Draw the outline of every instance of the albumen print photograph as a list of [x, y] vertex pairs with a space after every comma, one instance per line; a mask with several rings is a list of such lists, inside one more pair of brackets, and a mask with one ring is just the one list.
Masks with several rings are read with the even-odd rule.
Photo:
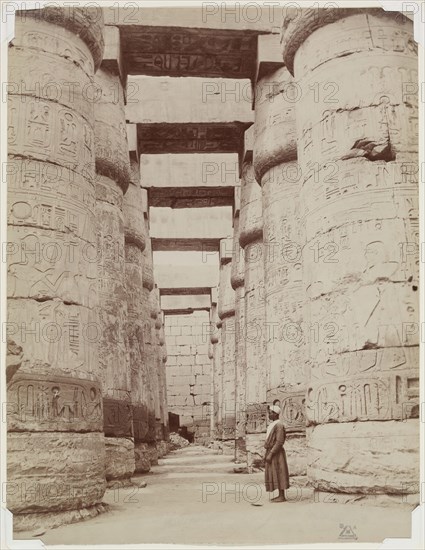
[[423, 548], [423, 540], [413, 528], [415, 516], [423, 524], [423, 446], [424, 411], [421, 304], [423, 237], [423, 116], [425, 11], [423, 2], [216, 2], [99, 2], [2, 2], [2, 419], [2, 533], [4, 548], [118, 548], [122, 545], [226, 548], [322, 544], [330, 548]]

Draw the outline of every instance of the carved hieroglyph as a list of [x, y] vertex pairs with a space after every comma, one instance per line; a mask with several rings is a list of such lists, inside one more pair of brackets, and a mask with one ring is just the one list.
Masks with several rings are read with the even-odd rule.
[[233, 241], [232, 262], [231, 283], [235, 293], [235, 405], [235, 413], [236, 417], [235, 434], [235, 451], [236, 461], [241, 462], [246, 461], [246, 356], [245, 321], [245, 289], [244, 285], [245, 271], [245, 264], [243, 250], [240, 246], [239, 241], [239, 210], [234, 216], [234, 234]]
[[[363, 469], [370, 474], [370, 481], [357, 477], [356, 462], [351, 460], [333, 476], [334, 490], [363, 491], [364, 483], [378, 492], [389, 491], [388, 484], [378, 472], [380, 463], [384, 468], [384, 457], [377, 459], [372, 440], [354, 430], [355, 421], [367, 422], [363, 429], [379, 438], [387, 420], [404, 420], [397, 427], [397, 434], [405, 433], [411, 449], [418, 443], [418, 310], [417, 284], [418, 264], [417, 97], [405, 83], [417, 83], [417, 57], [411, 22], [400, 14], [387, 13], [382, 10], [330, 10], [313, 15], [307, 10], [302, 21], [292, 21], [284, 25], [284, 59], [293, 68], [300, 95], [296, 104], [299, 166], [303, 179], [301, 199], [306, 236], [303, 258], [305, 288], [309, 299], [309, 322], [311, 331], [310, 352], [311, 365], [306, 403], [307, 422], [312, 426], [311, 441], [322, 441], [326, 433], [341, 432], [341, 440], [335, 440], [310, 457], [309, 476], [315, 487], [326, 490], [328, 483], [324, 475], [331, 453], [346, 453], [344, 434], [352, 435], [351, 448], [358, 448], [364, 458]], [[418, 477], [417, 458], [409, 461], [409, 475], [412, 482]], [[403, 492], [405, 474], [391, 484], [391, 492]]]
[[220, 267], [220, 275], [218, 305], [218, 315], [222, 322], [221, 334], [222, 346], [222, 382], [223, 388], [222, 415], [223, 439], [235, 439], [235, 370], [236, 366], [235, 343], [235, 293], [231, 285], [231, 277], [232, 265], [231, 261], [222, 259]]
[[96, 83], [102, 93], [95, 106], [96, 189], [96, 209], [98, 248], [98, 287], [99, 305], [98, 309], [99, 323], [102, 328], [99, 349], [99, 359], [101, 370], [104, 401], [104, 425], [106, 452], [106, 475], [108, 480], [130, 477], [134, 470], [134, 453], [131, 393], [130, 357], [126, 327], [127, 321], [127, 297], [125, 283], [126, 271], [123, 208], [123, 193], [127, 190], [131, 178], [124, 110], [124, 94], [119, 75], [101, 66], [96, 76]]
[[[92, 10], [48, 8], [16, 15], [15, 34], [9, 52], [8, 118], [8, 322], [8, 481], [21, 488], [32, 486], [32, 491], [9, 491], [7, 505], [14, 514], [14, 525], [19, 528], [22, 513], [68, 513], [100, 503], [105, 489], [102, 407], [97, 351], [98, 327], [95, 314], [97, 269], [96, 260], [93, 106], [83, 93], [91, 84], [103, 53], [102, 18], [100, 13], [89, 29]], [[67, 89], [65, 81], [73, 83], [74, 93]]]

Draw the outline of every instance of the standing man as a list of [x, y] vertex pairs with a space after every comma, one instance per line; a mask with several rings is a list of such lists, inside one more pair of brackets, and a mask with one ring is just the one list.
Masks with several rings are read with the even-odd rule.
[[285, 451], [283, 447], [286, 437], [286, 432], [283, 424], [279, 417], [281, 411], [280, 407], [276, 405], [269, 406], [269, 418], [271, 422], [267, 428], [266, 439], [264, 446], [266, 450], [265, 461], [265, 484], [267, 492], [272, 492], [279, 489], [279, 495], [271, 500], [273, 502], [286, 502], [285, 489], [289, 489], [289, 475]]

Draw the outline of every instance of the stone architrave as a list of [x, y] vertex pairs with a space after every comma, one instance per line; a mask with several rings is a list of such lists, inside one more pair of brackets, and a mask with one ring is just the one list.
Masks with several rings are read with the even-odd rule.
[[223, 390], [222, 427], [223, 431], [222, 435], [222, 439], [230, 442], [235, 440], [235, 367], [236, 363], [235, 346], [235, 293], [231, 285], [231, 275], [232, 267], [231, 258], [223, 257], [220, 263], [220, 278], [218, 306], [218, 315], [222, 323], [221, 333], [222, 345], [222, 370], [223, 374], [222, 382]]
[[[100, 96], [95, 104], [96, 196], [96, 214], [98, 245], [98, 292], [99, 296], [98, 315], [101, 331], [99, 342], [99, 359], [102, 378], [106, 456], [106, 477], [109, 482], [129, 480], [135, 468], [131, 391], [130, 357], [127, 340], [127, 299], [125, 283], [126, 270], [125, 261], [125, 236], [123, 212], [123, 195], [129, 186], [131, 175], [124, 109], [125, 98], [118, 62], [114, 63], [114, 59], [105, 59], [95, 78]], [[119, 35], [118, 28], [109, 28], [106, 37], [110, 40]]]
[[267, 334], [265, 320], [264, 280], [263, 223], [261, 189], [256, 180], [252, 163], [252, 145], [250, 147], [242, 165], [242, 175], [239, 235], [239, 242], [244, 251], [245, 273], [244, 279], [245, 285], [245, 323], [246, 369], [246, 442], [248, 469], [252, 469], [256, 462], [262, 461], [264, 453], [263, 448], [267, 424], [267, 401], [266, 340]]
[[268, 378], [267, 401], [279, 405], [282, 411], [281, 416], [286, 428], [287, 438], [285, 445], [290, 475], [306, 475], [305, 413], [306, 371], [308, 360], [307, 340], [309, 331], [304, 319], [305, 290], [302, 275], [302, 253], [304, 244], [303, 227], [300, 212], [300, 195], [302, 184], [301, 172], [297, 163], [295, 115], [295, 104], [299, 91], [289, 71], [283, 66], [261, 77], [256, 86], [253, 163], [257, 180], [262, 187], [263, 215], [265, 310], [265, 318], [267, 326], [266, 357]]
[[246, 449], [246, 341], [245, 337], [246, 333], [245, 318], [245, 290], [244, 286], [245, 268], [245, 263], [242, 249], [239, 243], [239, 207], [235, 213], [234, 222], [234, 230], [232, 260], [231, 285], [235, 292], [235, 457], [237, 462], [246, 462], [247, 458]]
[[[102, 399], [97, 349], [98, 327], [96, 320], [97, 291], [95, 205], [94, 106], [81, 91], [91, 84], [104, 52], [102, 10], [71, 8], [49, 8], [16, 12], [14, 37], [9, 47], [8, 104], [8, 240], [7, 251], [8, 271], [7, 376], [8, 406], [8, 485], [20, 489], [7, 491], [7, 508], [13, 512], [15, 530], [55, 526], [99, 513], [105, 488]], [[73, 95], [66, 92], [66, 83], [76, 83]], [[22, 487], [34, 487], [22, 497]]]
[[294, 73], [301, 95], [296, 104], [298, 160], [303, 177], [301, 200], [306, 237], [303, 259], [305, 288], [309, 298], [309, 324], [318, 334], [310, 339], [311, 365], [306, 399], [307, 433], [310, 450], [307, 475], [315, 490], [369, 495], [373, 493], [409, 494], [418, 492], [419, 467], [419, 398], [418, 321], [418, 139], [417, 97], [415, 93], [407, 94], [404, 84], [417, 82], [417, 50], [411, 21], [400, 14], [376, 9], [306, 10], [302, 18], [283, 22], [283, 57], [288, 68]]

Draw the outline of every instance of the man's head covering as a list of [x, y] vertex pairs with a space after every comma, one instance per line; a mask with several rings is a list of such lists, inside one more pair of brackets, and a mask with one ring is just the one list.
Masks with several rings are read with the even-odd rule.
[[277, 414], [278, 415], [280, 415], [281, 411], [280, 407], [276, 405], [271, 405], [270, 407], [269, 405], [269, 410]]

